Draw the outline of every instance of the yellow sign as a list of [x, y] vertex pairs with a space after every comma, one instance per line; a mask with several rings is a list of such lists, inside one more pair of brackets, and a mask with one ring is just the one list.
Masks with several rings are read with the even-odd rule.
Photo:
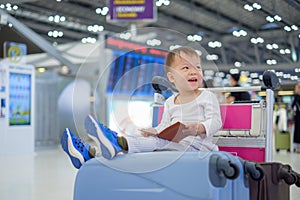
[[9, 60], [14, 63], [18, 63], [22, 58], [23, 55], [22, 54], [21, 48], [18, 46], [11, 46], [10, 48], [9, 46], [8, 53], [7, 55]]
[[12, 42], [5, 42], [4, 45], [4, 58], [7, 58], [9, 62], [16, 63], [24, 63], [25, 61], [24, 57], [25, 58], [27, 53], [27, 49], [25, 44]]

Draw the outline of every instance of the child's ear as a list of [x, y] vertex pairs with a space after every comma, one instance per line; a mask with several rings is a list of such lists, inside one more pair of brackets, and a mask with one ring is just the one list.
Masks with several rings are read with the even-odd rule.
[[167, 76], [169, 81], [172, 83], [174, 83], [174, 78], [172, 73], [171, 72], [167, 72]]

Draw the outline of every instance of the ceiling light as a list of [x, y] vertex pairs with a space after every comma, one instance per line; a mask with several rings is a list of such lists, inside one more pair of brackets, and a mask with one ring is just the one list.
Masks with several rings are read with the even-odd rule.
[[62, 66], [60, 69], [60, 73], [63, 74], [69, 74], [70, 73], [70, 69], [66, 66]]
[[279, 48], [278, 44], [274, 43], [272, 44], [268, 44], [267, 43], [266, 48], [270, 50], [274, 49], [278, 49]]
[[298, 31], [298, 27], [296, 25], [292, 25], [291, 28], [296, 31], [297, 29]]
[[242, 30], [235, 30], [232, 32], [233, 36], [238, 37], [242, 36], [246, 36], [247, 34], [247, 32], [246, 31], [241, 29]]
[[291, 54], [291, 50], [289, 49], [281, 49], [279, 50], [280, 54], [284, 54], [282, 55], [287, 54]]
[[294, 75], [295, 76], [291, 76], [291, 80], [298, 80], [298, 76]]
[[251, 72], [250, 77], [254, 79], [254, 78], [258, 78], [259, 76], [259, 74], [257, 73], [252, 73]]
[[230, 71], [230, 74], [238, 74], [239, 73], [239, 69], [235, 68], [231, 68], [233, 69], [230, 69], [229, 73]]
[[209, 47], [214, 48], [218, 48], [222, 47], [222, 43], [218, 41], [210, 41], [208, 44]]
[[235, 63], [234, 61], [234, 66], [237, 67], [241, 67], [242, 65], [242, 63], [238, 61], [236, 61]]
[[48, 20], [52, 22], [54, 19], [54, 17], [53, 16], [49, 16], [48, 19]]
[[169, 0], [165, 0], [164, 3], [167, 7], [170, 3], [170, 1]]
[[59, 23], [60, 21], [60, 16], [59, 15], [55, 15], [54, 18], [54, 22]]
[[206, 56], [206, 59], [210, 61], [214, 60], [218, 60], [219, 56], [218, 58], [218, 55], [214, 54], [210, 54]]
[[253, 3], [252, 7], [258, 10], [262, 9], [261, 8], [261, 5], [258, 3]]
[[187, 38], [188, 41], [201, 41], [202, 40], [202, 36], [196, 34], [194, 35], [188, 35]]
[[285, 74], [282, 72], [277, 72], [275, 73], [277, 77], [281, 77]]
[[271, 44], [267, 44], [266, 47], [267, 49], [272, 50], [273, 48]]
[[84, 43], [93, 43], [91, 44], [96, 43], [97, 40], [96, 39], [91, 37], [86, 37], [88, 38], [82, 38], [81, 42]]
[[103, 15], [104, 16], [108, 14], [109, 10], [109, 8], [107, 7], [99, 8], [101, 7], [97, 8], [96, 8], [95, 12], [100, 15]]
[[273, 22], [275, 21], [273, 17], [269, 16], [267, 16], [266, 19], [267, 21], [272, 23]]
[[91, 25], [87, 27], [87, 30], [91, 32], [96, 32], [94, 33], [99, 32], [100, 32], [104, 30], [104, 27], [101, 25]]
[[102, 15], [107, 15], [109, 11], [109, 8], [107, 7], [103, 7], [102, 11]]
[[57, 23], [61, 22], [66, 21], [66, 17], [64, 16], [54, 15], [56, 16], [49, 16], [48, 19], [50, 22], [54, 22]]
[[284, 26], [284, 30], [288, 32], [290, 32], [292, 30], [291, 27], [287, 26]]
[[257, 40], [258, 43], [263, 43], [264, 41], [264, 39], [260, 37], [258, 37]]
[[130, 37], [133, 35], [129, 32], [125, 32], [127, 33], [122, 33], [120, 34], [120, 38], [123, 39], [127, 40], [131, 38]]
[[273, 49], [278, 49], [279, 48], [278, 44], [274, 43], [272, 45]]
[[260, 37], [256, 38], [252, 38], [251, 37], [250, 42], [254, 44], [263, 43], [264, 41], [264, 39]]
[[250, 41], [251, 43], [256, 44], [257, 44], [257, 39], [255, 38], [251, 38]]
[[161, 41], [157, 39], [153, 39], [151, 40], [147, 40], [146, 43], [147, 45], [152, 46], [157, 46], [161, 45]]
[[286, 54], [290, 54], [291, 52], [291, 50], [290, 49], [286, 49], [284, 50]]
[[42, 67], [38, 68], [37, 67], [37, 71], [41, 73], [45, 72], [46, 70], [46, 68]]
[[156, 2], [156, 6], [159, 7], [164, 5], [167, 6], [170, 4], [170, 0], [157, 0]]
[[282, 19], [279, 15], [275, 15], [274, 18], [276, 21], [281, 21]]
[[65, 16], [61, 16], [60, 18], [60, 22], [61, 20], [62, 22], [66, 20], [66, 17]]
[[288, 91], [278, 91], [278, 95], [283, 96], [289, 95], [293, 95], [294, 93], [294, 91], [290, 91], [292, 90]]
[[266, 59], [266, 64], [270, 65], [274, 65], [278, 63], [277, 62], [275, 59], [268, 59], [267, 61]]
[[247, 4], [245, 4], [244, 7], [244, 9], [250, 11], [250, 12], [253, 11], [253, 7]]
[[52, 30], [54, 31], [49, 31], [48, 34], [49, 37], [55, 37], [53, 38], [62, 37], [64, 35], [62, 31]]

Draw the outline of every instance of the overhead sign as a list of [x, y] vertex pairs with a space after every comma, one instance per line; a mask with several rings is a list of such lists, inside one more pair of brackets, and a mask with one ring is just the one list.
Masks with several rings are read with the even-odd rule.
[[148, 21], [152, 21], [156, 20], [156, 11], [157, 13], [156, 7], [154, 4], [154, 0], [110, 0], [110, 8], [109, 6], [110, 12], [110, 20], [118, 21], [119, 20], [135, 21], [139, 20]]
[[168, 53], [169, 52], [162, 49], [148, 47], [138, 43], [131, 41], [124, 40], [116, 38], [111, 37], [106, 39], [106, 44], [105, 42], [106, 48], [107, 48], [115, 50], [118, 50], [126, 52], [127, 51], [133, 51], [133, 52], [145, 55], [149, 55], [153, 56], [162, 57], [164, 58]]

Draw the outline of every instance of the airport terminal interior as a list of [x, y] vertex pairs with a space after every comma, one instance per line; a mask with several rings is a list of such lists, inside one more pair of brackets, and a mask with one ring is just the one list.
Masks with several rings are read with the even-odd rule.
[[[165, 86], [162, 92], [153, 86], [155, 76], [165, 80], [164, 59], [168, 52], [181, 46], [190, 46], [200, 55], [203, 74], [203, 81], [208, 89], [215, 93], [220, 105], [222, 117], [225, 109], [222, 128], [212, 137], [220, 150], [229, 152], [254, 162], [276, 162], [291, 166], [294, 171], [300, 173], [300, 144], [294, 142], [295, 124], [300, 123], [294, 120], [295, 109], [292, 105], [295, 93], [295, 86], [300, 83], [300, 0], [123, 0], [0, 0], [0, 7], [0, 118], [0, 200], [46, 200], [54, 199], [61, 200], [76, 199], [74, 193], [78, 169], [74, 168], [61, 145], [61, 135], [65, 128], [70, 128], [82, 141], [94, 143], [87, 135], [84, 125], [85, 118], [90, 114], [94, 116], [109, 128], [126, 136], [136, 136], [138, 129], [157, 125], [162, 113], [161, 109], [165, 100], [175, 92], [171, 85]], [[230, 93], [236, 91], [247, 91], [251, 101], [227, 103], [226, 99]], [[289, 186], [290, 200], [300, 200], [300, 188], [294, 184]], [[234, 90], [230, 81], [231, 74], [239, 74], [239, 90]], [[247, 127], [241, 126], [242, 122], [247, 123]], [[238, 107], [245, 110], [234, 110]], [[284, 139], [286, 144], [280, 145]]]

